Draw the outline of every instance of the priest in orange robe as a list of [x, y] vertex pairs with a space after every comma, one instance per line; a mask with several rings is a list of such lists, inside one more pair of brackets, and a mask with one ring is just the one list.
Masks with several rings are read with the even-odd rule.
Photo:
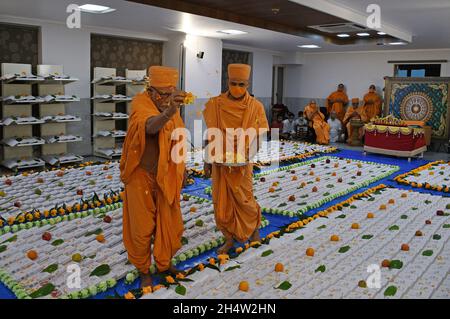
[[338, 119], [342, 122], [344, 118], [346, 110], [345, 109], [349, 102], [349, 100], [347, 94], [345, 93], [345, 89], [344, 84], [339, 84], [337, 90], [328, 96], [326, 105], [328, 114], [329, 114], [333, 111], [336, 112], [336, 115]]
[[180, 195], [185, 176], [185, 168], [184, 161], [172, 160], [171, 151], [178, 141], [172, 139], [172, 131], [184, 128], [184, 124], [179, 113], [179, 107], [183, 102], [185, 93], [176, 90], [178, 79], [178, 73], [176, 69], [158, 66], [152, 66], [149, 70], [148, 88], [145, 92], [137, 94], [132, 101], [132, 107], [127, 134], [123, 147], [123, 151], [120, 163], [121, 179], [126, 187], [123, 196], [123, 237], [124, 245], [127, 250], [129, 261], [139, 270], [141, 277], [141, 287], [152, 285], [149, 269], [151, 265], [152, 246], [154, 261], [159, 272], [167, 271], [176, 272], [170, 260], [181, 246], [181, 237], [184, 229], [180, 206]]
[[[348, 107], [347, 111], [345, 115], [344, 120], [343, 122], [347, 129], [348, 137], [348, 138], [347, 142], [350, 143], [350, 140], [353, 132], [353, 128], [351, 125], [350, 121], [353, 119], [360, 120], [365, 123], [369, 122], [368, 121], [368, 118], [365, 112], [364, 106], [360, 106], [360, 102], [359, 98], [353, 98], [352, 101], [352, 105]], [[359, 133], [359, 138], [361, 139], [363, 135], [364, 129], [364, 127], [361, 127]]]
[[316, 136], [316, 142], [319, 144], [328, 145], [330, 141], [330, 128], [328, 124], [325, 120], [325, 117], [323, 113], [321, 113], [319, 108], [317, 105], [315, 100], [311, 100], [309, 104], [305, 107], [304, 112], [305, 117], [308, 121], [310, 126], [314, 129]]
[[[229, 64], [228, 69], [228, 82], [229, 90], [222, 94], [209, 100], [206, 105], [203, 114], [209, 132], [214, 130], [224, 137], [220, 144], [230, 143], [226, 130], [231, 129], [255, 130], [256, 135], [246, 141], [245, 159], [241, 166], [228, 166], [216, 161], [204, 164], [205, 175], [212, 178], [212, 194], [215, 213], [215, 218], [218, 229], [222, 232], [226, 240], [224, 245], [219, 249], [217, 253], [225, 253], [232, 248], [234, 239], [240, 242], [260, 241], [259, 230], [261, 219], [261, 210], [253, 195], [253, 166], [250, 162], [252, 155], [250, 145], [259, 145], [263, 133], [268, 131], [268, 124], [263, 105], [248, 93], [249, 79], [251, 67], [245, 64]], [[209, 136], [207, 143], [212, 144], [213, 140]], [[227, 149], [227, 145], [223, 145], [222, 152]], [[235, 142], [230, 142], [233, 146]]]
[[374, 84], [369, 87], [369, 92], [365, 95], [363, 99], [365, 112], [369, 121], [373, 118], [381, 115], [382, 100], [380, 95], [376, 92], [376, 88]]

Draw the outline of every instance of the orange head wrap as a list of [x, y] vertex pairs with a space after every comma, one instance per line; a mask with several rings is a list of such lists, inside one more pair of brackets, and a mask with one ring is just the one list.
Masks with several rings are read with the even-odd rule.
[[229, 64], [228, 67], [228, 75], [229, 79], [242, 80], [248, 81], [250, 77], [251, 67], [252, 66], [245, 64]]
[[176, 87], [178, 82], [178, 75], [179, 77], [178, 71], [174, 68], [167, 67], [161, 66], [151, 66], [149, 69], [149, 85], [155, 87]]

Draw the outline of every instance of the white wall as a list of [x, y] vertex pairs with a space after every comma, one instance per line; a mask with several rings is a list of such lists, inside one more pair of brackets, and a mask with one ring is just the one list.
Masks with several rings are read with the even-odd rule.
[[[289, 87], [292, 94], [298, 93], [296, 96], [304, 98], [326, 98], [330, 93], [336, 89], [337, 84], [343, 82], [346, 86], [349, 97], [362, 97], [368, 89], [370, 84], [374, 84], [381, 90], [384, 86], [384, 76], [393, 76], [394, 68], [394, 64], [387, 62], [390, 60], [400, 60], [404, 61], [413, 60], [450, 60], [450, 49], [448, 50], [423, 50], [419, 51], [407, 50], [403, 51], [399, 50], [395, 51], [328, 53], [312, 53], [304, 55], [304, 64], [286, 80], [290, 82]], [[441, 76], [450, 76], [450, 63], [444, 63], [441, 69]]]
[[[199, 98], [208, 98], [220, 94], [221, 88], [222, 45], [222, 41], [219, 39], [215, 39], [189, 35], [187, 35], [184, 43], [185, 45], [185, 89], [194, 93]], [[204, 52], [204, 56], [201, 60], [196, 56], [199, 51]]]

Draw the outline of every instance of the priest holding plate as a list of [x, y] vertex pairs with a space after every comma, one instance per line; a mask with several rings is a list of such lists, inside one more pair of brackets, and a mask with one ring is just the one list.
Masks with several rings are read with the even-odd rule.
[[217, 227], [225, 236], [225, 244], [218, 250], [219, 254], [227, 253], [233, 246], [235, 240], [242, 242], [260, 240], [259, 231], [261, 220], [261, 210], [253, 195], [253, 165], [250, 161], [257, 153], [261, 140], [261, 136], [267, 133], [269, 127], [263, 105], [248, 93], [249, 80], [251, 67], [245, 64], [229, 64], [228, 69], [228, 91], [209, 100], [206, 105], [203, 113], [207, 129], [207, 143], [204, 168], [206, 177], [212, 177], [212, 194]]

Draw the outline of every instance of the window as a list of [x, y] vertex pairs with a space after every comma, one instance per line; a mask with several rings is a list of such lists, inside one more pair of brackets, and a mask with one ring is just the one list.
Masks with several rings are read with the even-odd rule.
[[394, 76], [399, 77], [439, 77], [441, 74], [441, 64], [396, 64], [394, 70]]

